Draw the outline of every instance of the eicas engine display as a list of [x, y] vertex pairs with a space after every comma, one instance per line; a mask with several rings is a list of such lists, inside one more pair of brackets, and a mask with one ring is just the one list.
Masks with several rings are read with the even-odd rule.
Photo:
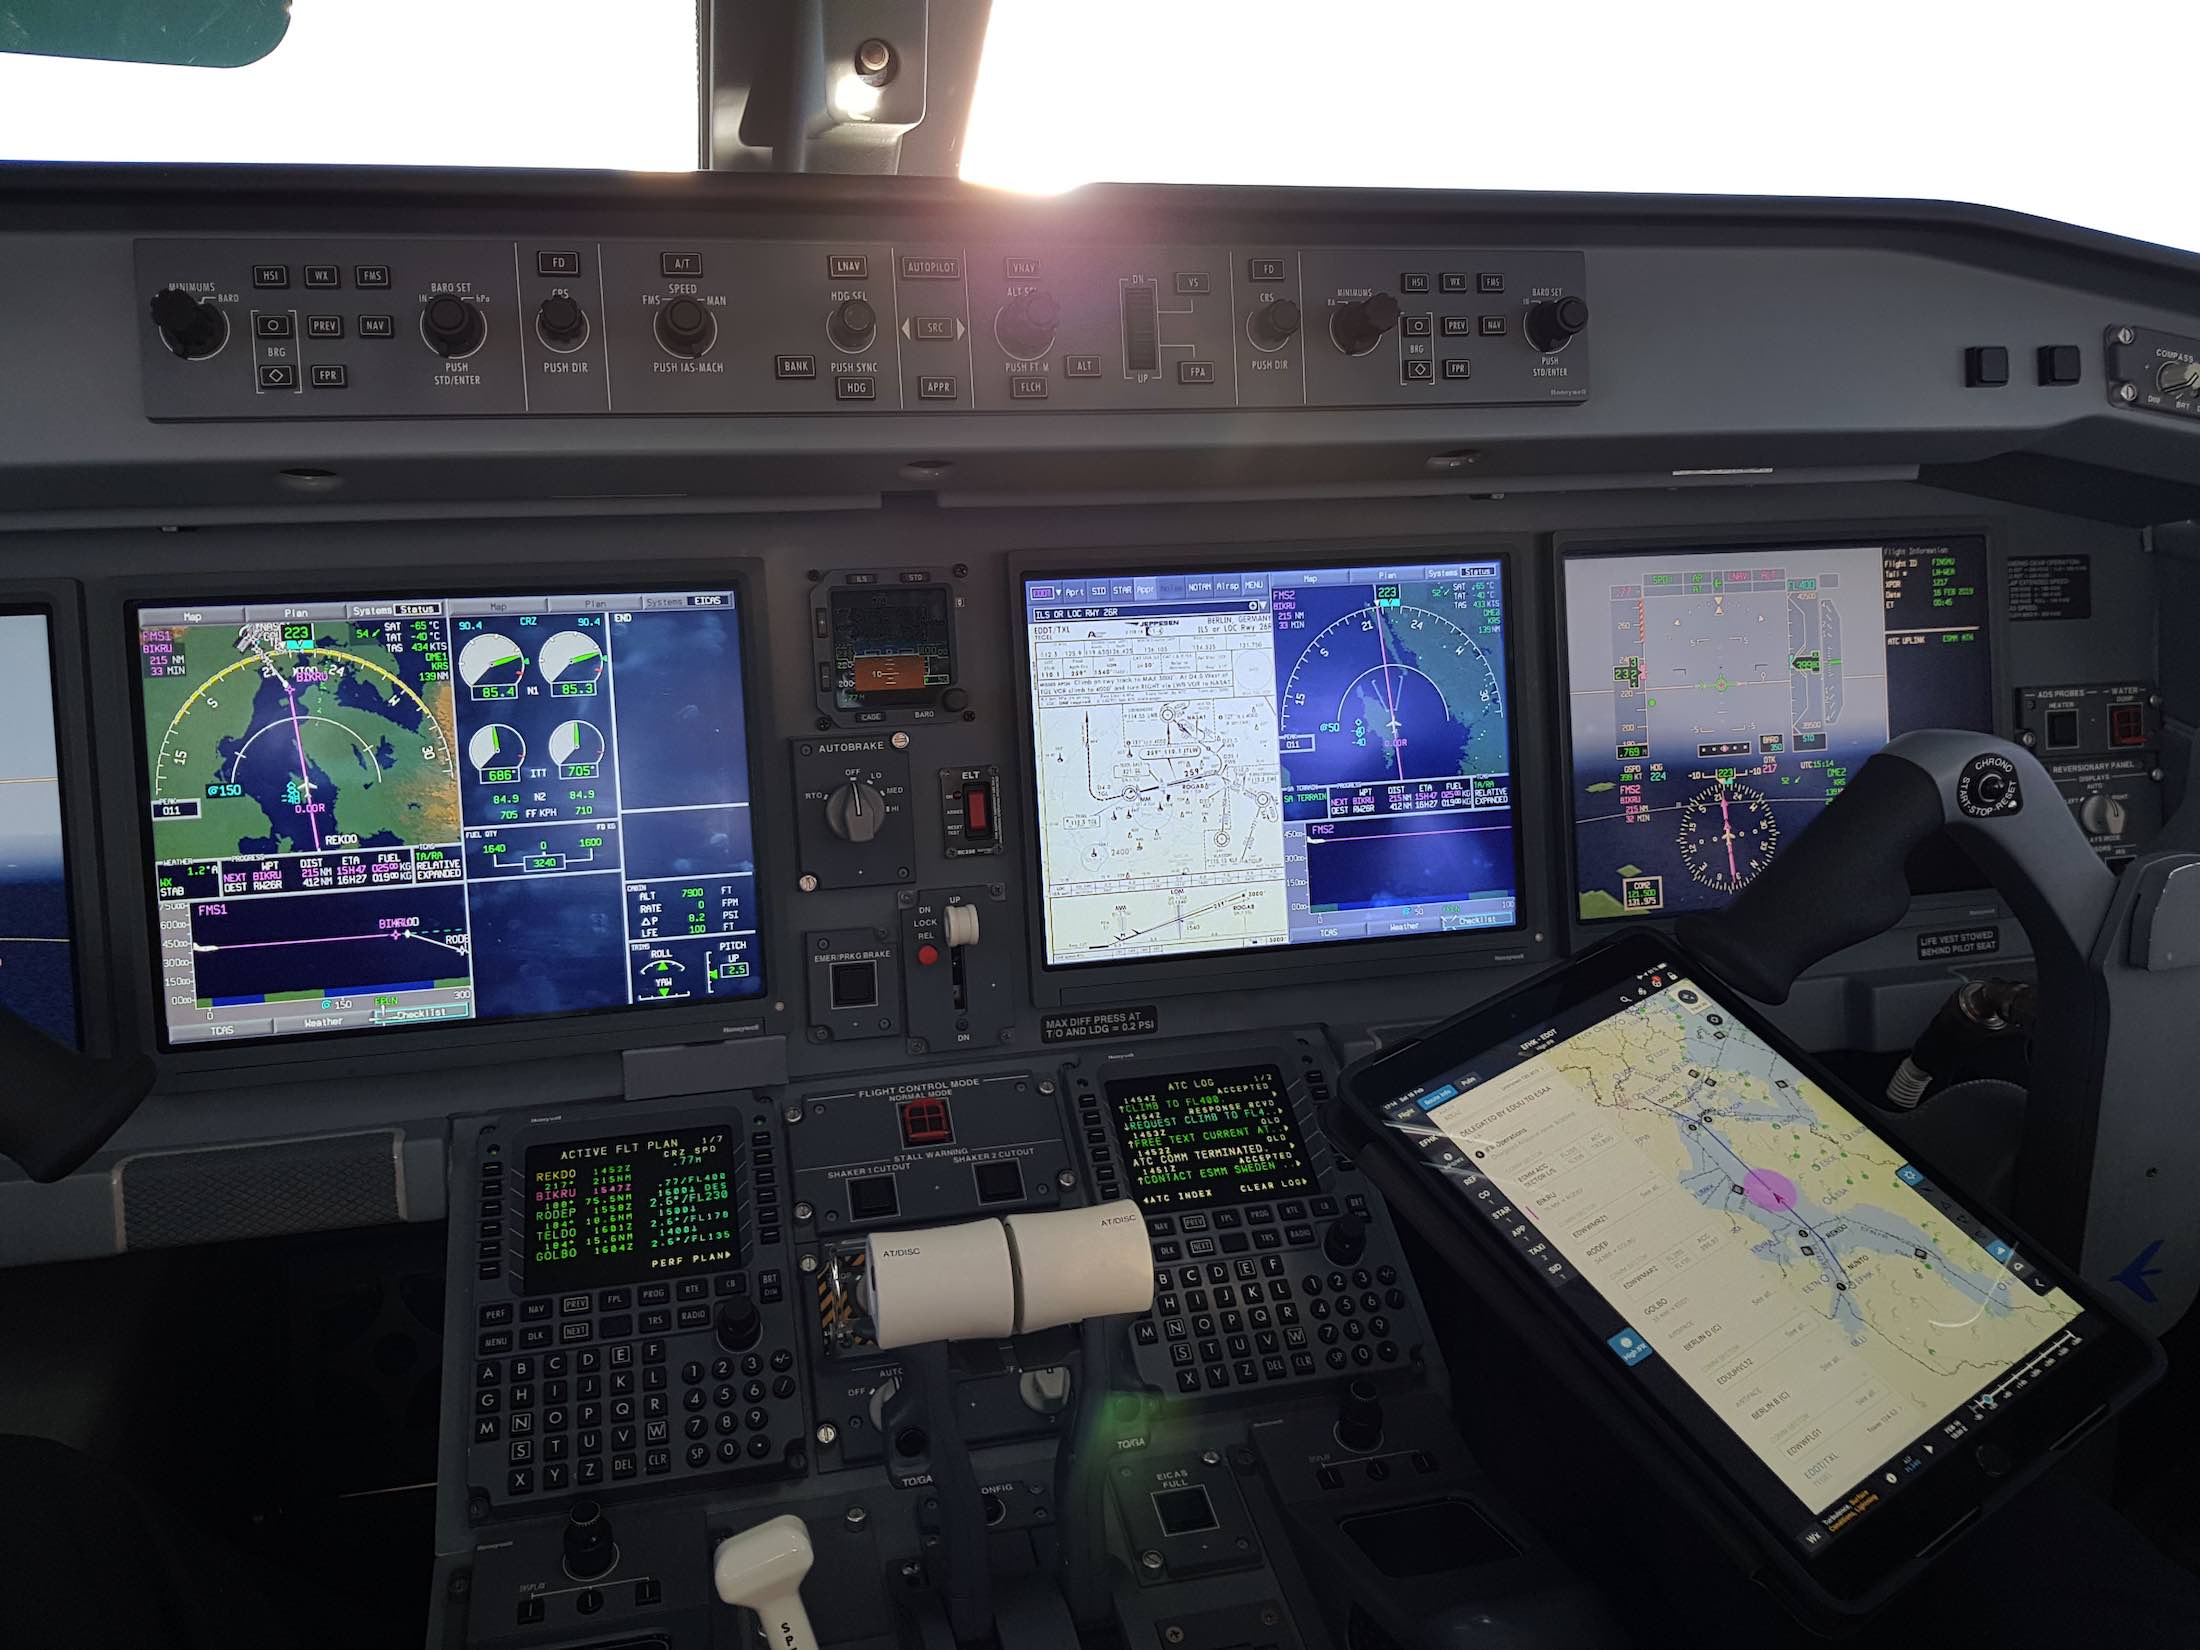
[[1922, 727], [1992, 728], [1984, 540], [1711, 549], [1685, 546], [1568, 557], [1564, 574], [1579, 916], [1585, 921], [1713, 909], [1753, 879], [1891, 737]]
[[763, 990], [737, 593], [702, 592], [341, 599], [139, 608], [135, 613], [163, 1020], [172, 1044], [293, 1036], [472, 1019], [493, 1020], [757, 995]]
[[1518, 921], [1504, 571], [1498, 560], [1432, 559], [1425, 554], [1397, 563], [1025, 578], [1024, 586], [1047, 967], [1510, 926]]

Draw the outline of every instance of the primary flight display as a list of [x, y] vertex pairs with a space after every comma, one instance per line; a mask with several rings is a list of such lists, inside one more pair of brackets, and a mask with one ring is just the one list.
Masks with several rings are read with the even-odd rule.
[[145, 607], [136, 612], [163, 1020], [171, 1043], [251, 1039], [755, 996], [762, 990], [737, 596], [726, 592], [389, 598]]
[[1714, 909], [1757, 876], [1890, 737], [1922, 727], [1991, 728], [1985, 541], [1959, 539], [1716, 550], [1685, 547], [1569, 557], [1564, 565], [1578, 908], [1584, 921]]
[[1047, 963], [1056, 966], [1512, 926], [1518, 914], [1502, 567], [1496, 562], [1421, 557], [1393, 563], [1136, 575], [1027, 577], [1024, 587]]

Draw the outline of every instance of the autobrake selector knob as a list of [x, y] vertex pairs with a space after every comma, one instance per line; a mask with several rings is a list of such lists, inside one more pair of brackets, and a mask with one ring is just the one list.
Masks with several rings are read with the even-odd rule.
[[537, 311], [536, 322], [538, 331], [546, 343], [553, 347], [576, 345], [585, 337], [588, 327], [587, 314], [573, 298], [565, 294], [554, 294], [544, 300]]
[[844, 352], [857, 353], [869, 348], [876, 336], [877, 314], [874, 306], [863, 298], [851, 298], [840, 303], [828, 319], [828, 333], [833, 343]]
[[730, 1352], [746, 1351], [756, 1345], [762, 1334], [762, 1319], [758, 1307], [746, 1296], [729, 1296], [719, 1301], [714, 1318], [714, 1332], [720, 1347]]
[[1060, 305], [1046, 292], [1033, 291], [1012, 299], [999, 310], [996, 317], [996, 338], [1006, 352], [1019, 359], [1034, 359], [1046, 353], [1053, 343], [1060, 321]]
[[1561, 349], [1587, 327], [1590, 309], [1584, 300], [1576, 295], [1538, 301], [1528, 309], [1525, 321], [1525, 335], [1538, 351], [1550, 354]]
[[868, 843], [875, 839], [884, 825], [886, 806], [883, 796], [875, 786], [863, 780], [853, 780], [843, 784], [829, 794], [824, 805], [827, 825], [838, 838], [853, 843]]
[[217, 352], [227, 341], [229, 330], [226, 316], [217, 304], [201, 301], [178, 289], [170, 287], [152, 297], [150, 314], [168, 349], [185, 360], [201, 359]]
[[449, 294], [433, 297], [422, 309], [421, 326], [423, 337], [431, 349], [445, 358], [464, 358], [478, 350], [486, 337], [487, 324], [480, 307]]
[[1352, 1265], [1361, 1258], [1367, 1247], [1366, 1223], [1359, 1215], [1348, 1212], [1332, 1222], [1324, 1238], [1323, 1249], [1331, 1263], [1340, 1266]]
[[573, 1504], [562, 1538], [564, 1569], [573, 1580], [586, 1581], [601, 1577], [617, 1566], [619, 1551], [611, 1528], [596, 1501], [584, 1500]]
[[1398, 322], [1400, 310], [1396, 298], [1387, 292], [1373, 294], [1356, 302], [1336, 307], [1331, 312], [1330, 328], [1333, 341], [1341, 352], [1355, 356], [1368, 354]]
[[1292, 299], [1275, 299], [1253, 312], [1249, 320], [1249, 333], [1256, 347], [1266, 350], [1280, 349], [1299, 333], [1302, 325], [1301, 307]]
[[716, 321], [706, 306], [692, 299], [680, 298], [659, 306], [654, 324], [655, 333], [662, 347], [670, 354], [690, 358], [701, 357], [715, 344], [717, 330]]
[[1378, 1448], [1383, 1438], [1383, 1409], [1373, 1383], [1364, 1377], [1357, 1377], [1348, 1383], [1341, 1398], [1334, 1436], [1344, 1448], [1361, 1454]]

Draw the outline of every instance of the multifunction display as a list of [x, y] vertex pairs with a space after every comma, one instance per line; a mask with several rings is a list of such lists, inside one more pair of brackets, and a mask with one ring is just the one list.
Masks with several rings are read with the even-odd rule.
[[1295, 1122], [1291, 1102], [1279, 1070], [1273, 1066], [1250, 1066], [1105, 1083], [1137, 1202], [1149, 1210], [1191, 1208], [1314, 1191], [1316, 1184]]
[[0, 699], [9, 709], [0, 722], [0, 1005], [57, 1039], [73, 1043], [77, 1035], [77, 1016], [57, 762], [57, 746], [48, 621], [44, 613], [0, 612]]
[[1391, 1101], [1387, 1116], [1584, 1320], [1594, 1335], [1668, 1406], [1703, 1415], [1731, 1466], [1789, 1511], [1798, 1544], [1813, 1550], [1915, 1478], [2083, 1344], [2090, 1332], [2078, 1303], [1731, 1013], [1701, 984], [1663, 967]]
[[171, 1042], [261, 1038], [751, 997], [762, 991], [739, 621], [734, 591], [649, 594], [386, 598], [141, 608], [136, 613], [164, 1020]]
[[730, 1129], [711, 1127], [669, 1131], [664, 1134], [529, 1146], [525, 1155], [526, 1287], [533, 1295], [583, 1289], [700, 1269], [720, 1269], [741, 1264], [741, 1250], [736, 1190], [737, 1146]]
[[1710, 551], [1681, 548], [1568, 558], [1565, 573], [1579, 915], [1586, 921], [1715, 908], [1756, 876], [1844, 787], [1861, 763], [1894, 736], [1921, 727], [1991, 728], [1986, 545], [1976, 537], [1949, 540]]
[[1518, 914], [1502, 567], [1494, 561], [1416, 560], [1366, 565], [1089, 577], [1028, 577], [1024, 583], [1047, 964], [1056, 966], [1512, 926]]

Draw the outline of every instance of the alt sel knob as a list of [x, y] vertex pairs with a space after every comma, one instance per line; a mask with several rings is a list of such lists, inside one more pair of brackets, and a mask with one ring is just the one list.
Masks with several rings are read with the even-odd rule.
[[850, 353], [859, 353], [869, 348], [876, 335], [877, 315], [874, 306], [863, 298], [853, 298], [840, 303], [828, 319], [828, 334], [837, 348]]
[[868, 843], [876, 838], [883, 826], [886, 806], [883, 796], [875, 786], [863, 780], [854, 780], [841, 785], [827, 797], [824, 806], [826, 822], [835, 835], [852, 843]]
[[1590, 309], [1584, 300], [1575, 295], [1541, 301], [1529, 307], [1524, 324], [1527, 339], [1540, 351], [1551, 354], [1561, 349], [1587, 327]]
[[169, 350], [185, 360], [201, 359], [218, 351], [227, 341], [229, 331], [226, 316], [217, 304], [201, 301], [180, 290], [171, 287], [155, 295], [150, 304], [151, 317]]
[[1271, 351], [1281, 348], [1300, 331], [1302, 323], [1301, 307], [1291, 299], [1276, 299], [1266, 304], [1252, 314], [1248, 322], [1249, 335], [1256, 347]]
[[1060, 305], [1050, 294], [1035, 291], [1013, 298], [996, 313], [995, 337], [1005, 351], [1014, 358], [1029, 360], [1044, 354], [1052, 346], [1060, 320]]
[[1349, 355], [1365, 355], [1374, 349], [1384, 335], [1397, 325], [1400, 311], [1396, 298], [1388, 293], [1376, 293], [1359, 301], [1334, 308], [1331, 313], [1330, 328], [1333, 341], [1339, 350]]
[[716, 341], [717, 327], [715, 319], [706, 306], [692, 299], [681, 298], [659, 306], [653, 327], [661, 346], [670, 354], [690, 358], [704, 356]]
[[422, 336], [431, 349], [443, 357], [454, 359], [467, 357], [478, 350], [486, 337], [487, 323], [480, 307], [447, 293], [431, 298], [421, 311]]

